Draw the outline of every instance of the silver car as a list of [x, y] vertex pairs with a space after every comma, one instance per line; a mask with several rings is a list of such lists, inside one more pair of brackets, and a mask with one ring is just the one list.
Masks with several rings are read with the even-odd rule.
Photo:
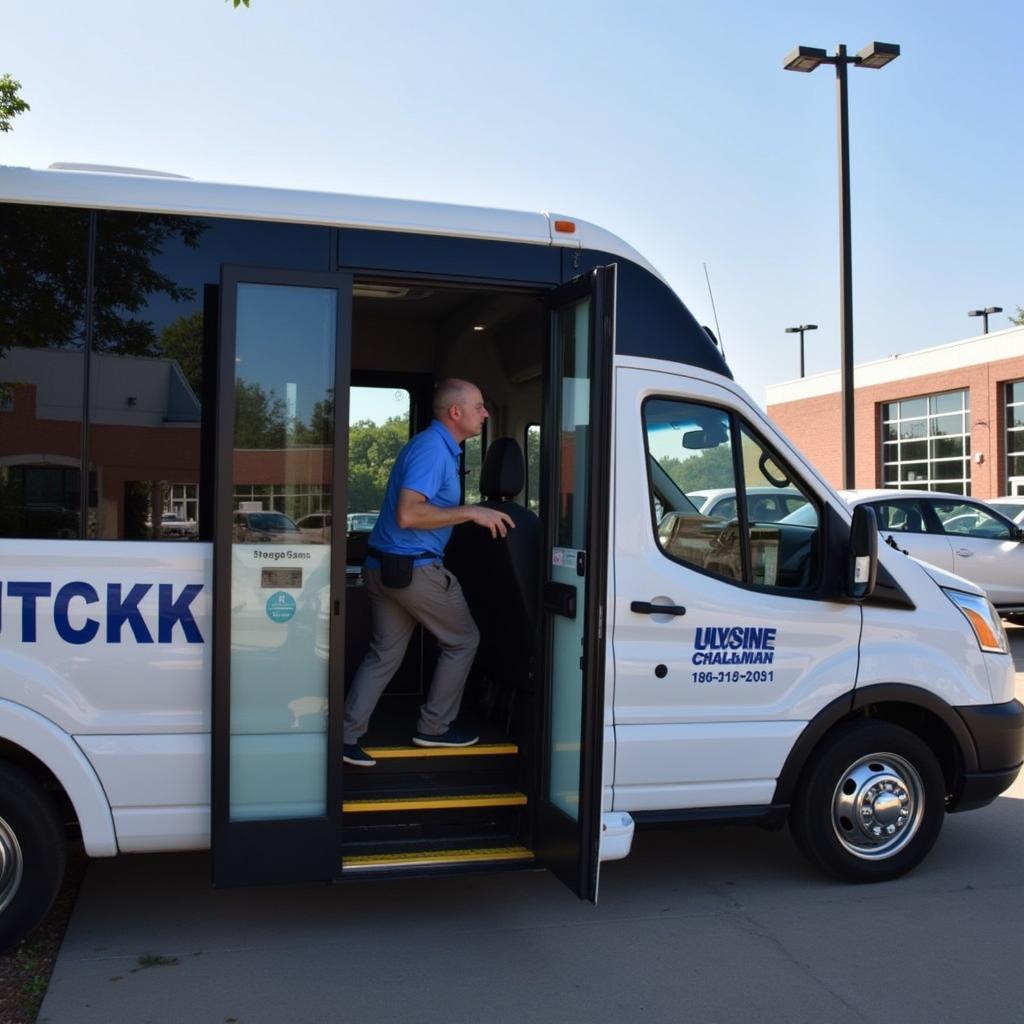
[[304, 538], [297, 525], [287, 516], [282, 513], [271, 511], [235, 511], [233, 521], [233, 540], [237, 543], [265, 542], [274, 543], [302, 543]]
[[[807, 498], [797, 489], [754, 486], [745, 489], [748, 517], [753, 522], [778, 522], [807, 504]], [[687, 491], [686, 495], [702, 515], [731, 520], [738, 517], [735, 488], [719, 488]]]
[[868, 504], [875, 510], [881, 538], [890, 545], [914, 557], [961, 576], [983, 588], [1001, 614], [1019, 617], [1024, 611], [1024, 530], [995, 508], [977, 499], [938, 492], [888, 489], [867, 491], [840, 491], [849, 505]]

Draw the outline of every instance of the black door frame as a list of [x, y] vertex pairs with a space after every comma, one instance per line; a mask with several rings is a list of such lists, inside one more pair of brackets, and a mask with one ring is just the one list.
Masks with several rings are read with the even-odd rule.
[[575, 822], [546, 799], [550, 774], [550, 713], [552, 632], [551, 613], [546, 611], [542, 698], [538, 703], [542, 755], [538, 783], [535, 851], [539, 860], [581, 898], [596, 902], [598, 885], [603, 761], [606, 596], [607, 592], [612, 410], [611, 389], [615, 315], [615, 265], [597, 268], [552, 291], [547, 300], [551, 308], [547, 377], [542, 423], [542, 456], [541, 460], [542, 508], [546, 509], [544, 543], [544, 581], [550, 574], [550, 554], [557, 538], [557, 517], [553, 511], [558, 492], [556, 448], [560, 434], [556, 416], [560, 405], [558, 394], [562, 372], [556, 334], [558, 309], [588, 295], [593, 300], [590, 327], [590, 442], [587, 472], [589, 481], [586, 538], [587, 565], [584, 609], [584, 632], [579, 821]]
[[341, 877], [342, 762], [341, 758], [344, 657], [346, 531], [332, 529], [328, 671], [328, 702], [326, 815], [306, 818], [231, 822], [230, 817], [230, 623], [233, 493], [233, 432], [235, 405], [236, 297], [239, 283], [334, 289], [337, 295], [334, 390], [334, 431], [332, 459], [331, 504], [333, 522], [344, 522], [347, 508], [347, 448], [352, 317], [352, 273], [296, 271], [223, 265], [220, 282], [220, 320], [215, 440], [213, 590], [212, 753], [211, 833], [214, 885], [330, 880]]

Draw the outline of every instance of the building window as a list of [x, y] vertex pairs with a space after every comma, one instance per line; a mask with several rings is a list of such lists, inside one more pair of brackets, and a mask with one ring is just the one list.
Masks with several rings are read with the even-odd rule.
[[233, 492], [234, 506], [248, 512], [259, 511], [271, 511], [284, 514], [294, 521], [314, 513], [329, 509], [331, 500], [330, 485], [314, 481], [298, 484], [269, 484], [261, 485], [235, 484]]
[[882, 404], [882, 452], [883, 484], [886, 488], [927, 490], [970, 495], [970, 403], [968, 389], [934, 395], [917, 397]]
[[1007, 492], [1012, 494], [1021, 493], [1018, 485], [1024, 485], [1024, 380], [1006, 383], [1005, 387], [1006, 409], [1006, 460]]

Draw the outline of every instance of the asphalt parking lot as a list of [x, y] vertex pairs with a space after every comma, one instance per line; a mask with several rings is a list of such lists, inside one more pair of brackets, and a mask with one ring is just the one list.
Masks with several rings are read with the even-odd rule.
[[[862, 888], [830, 882], [805, 864], [786, 834], [724, 827], [640, 834], [628, 860], [603, 866], [599, 906], [580, 903], [547, 872], [527, 872], [399, 882], [213, 891], [206, 855], [167, 855], [94, 862], [90, 867], [38, 1020], [51, 1024], [202, 1022], [233, 1024], [324, 1022], [592, 1022], [601, 1018], [659, 1021], [918, 1022], [982, 1020], [989, 1024], [1024, 1020], [1024, 973], [1020, 969], [1020, 923], [1024, 916], [1024, 779], [983, 811], [948, 817], [937, 846], [922, 866], [901, 881]], [[1018, 697], [1024, 699], [1024, 628], [1011, 636], [1018, 670]]]

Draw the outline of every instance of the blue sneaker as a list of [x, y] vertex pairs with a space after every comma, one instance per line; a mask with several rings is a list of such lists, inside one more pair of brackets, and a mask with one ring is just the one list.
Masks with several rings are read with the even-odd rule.
[[343, 762], [349, 764], [362, 767], [371, 767], [376, 764], [376, 760], [365, 751], [358, 743], [354, 744], [345, 744], [343, 747]]
[[476, 744], [479, 740], [479, 735], [469, 731], [450, 726], [446, 732], [438, 735], [430, 735], [419, 732], [415, 732], [412, 739], [413, 744], [423, 747], [467, 747]]

